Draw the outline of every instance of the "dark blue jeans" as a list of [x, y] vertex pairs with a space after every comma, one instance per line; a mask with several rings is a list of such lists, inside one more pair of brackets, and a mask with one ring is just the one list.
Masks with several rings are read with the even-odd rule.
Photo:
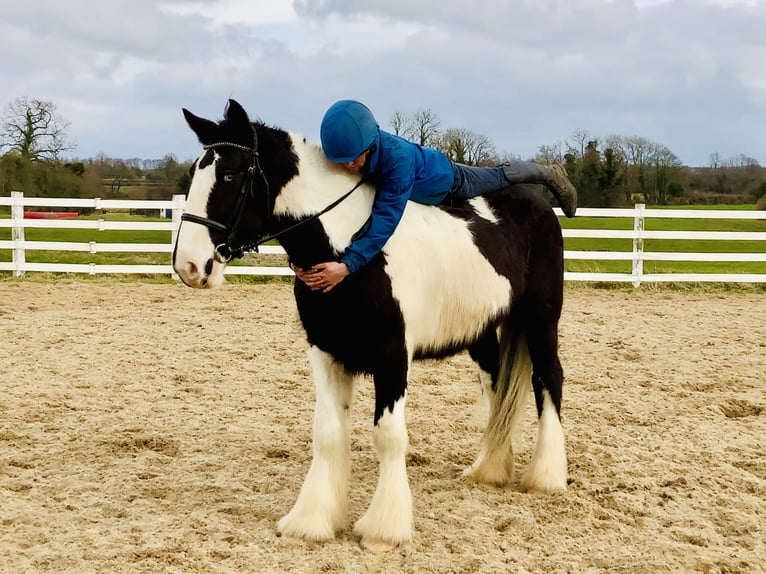
[[446, 199], [448, 201], [451, 199], [469, 199], [487, 193], [500, 190], [509, 186], [509, 180], [505, 177], [503, 166], [491, 167], [483, 167], [469, 166], [453, 162], [452, 163], [454, 174], [453, 185]]

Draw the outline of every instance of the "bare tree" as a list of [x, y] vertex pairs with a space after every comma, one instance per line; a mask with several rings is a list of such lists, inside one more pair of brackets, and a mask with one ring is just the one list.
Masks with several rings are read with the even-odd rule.
[[738, 154], [730, 159], [729, 161], [732, 167], [747, 168], [756, 167], [760, 167], [758, 160], [744, 154]]
[[24, 158], [31, 161], [39, 161], [47, 159], [58, 159], [61, 153], [75, 149], [76, 146], [68, 141], [66, 133], [69, 123], [63, 120], [56, 112], [55, 104], [50, 101], [21, 97], [8, 104], [2, 117], [2, 125], [0, 133], [0, 148], [8, 148], [12, 151], [16, 151]]
[[631, 136], [625, 139], [625, 151], [629, 164], [641, 168], [648, 163], [655, 144], [645, 137], [637, 136]]
[[404, 137], [404, 133], [407, 128], [407, 119], [405, 115], [398, 110], [394, 112], [390, 121], [390, 124], [392, 128], [392, 133], [395, 135]]
[[605, 149], [611, 149], [613, 152], [615, 160], [623, 165], [627, 165], [628, 159], [626, 139], [624, 137], [612, 134], [605, 137]]
[[497, 154], [493, 144], [487, 136], [473, 132], [464, 128], [451, 128], [444, 132], [438, 146], [451, 160], [468, 165], [488, 165], [496, 162]]
[[405, 138], [413, 142], [423, 146], [436, 146], [441, 135], [440, 130], [440, 121], [435, 113], [429, 109], [421, 108], [409, 116], [395, 110], [390, 122], [394, 134]]
[[411, 140], [423, 146], [431, 146], [438, 140], [440, 133], [440, 128], [441, 122], [433, 111], [429, 109], [419, 109], [413, 115], [410, 124], [409, 136]]
[[563, 163], [565, 158], [564, 145], [563, 141], [557, 140], [553, 145], [543, 145], [539, 146], [536, 156], [536, 159], [543, 163]]
[[568, 143], [570, 153], [577, 155], [580, 159], [584, 158], [587, 146], [590, 141], [594, 139], [588, 134], [587, 130], [580, 129], [573, 132], [571, 137], [574, 143]]

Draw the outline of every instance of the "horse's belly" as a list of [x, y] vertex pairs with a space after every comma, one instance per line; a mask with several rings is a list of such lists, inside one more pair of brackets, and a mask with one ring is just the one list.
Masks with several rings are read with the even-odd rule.
[[511, 300], [511, 285], [506, 277], [499, 275], [473, 242], [473, 238], [466, 223], [441, 211], [426, 208], [421, 215], [420, 210], [408, 210], [394, 235], [387, 244], [385, 250], [387, 261], [386, 272], [390, 277], [394, 296], [398, 301], [405, 323], [405, 337], [412, 350], [437, 349], [457, 346], [473, 341], [497, 316], [508, 312]]
[[472, 342], [499, 316], [507, 312], [509, 307], [510, 286], [504, 278], [495, 285], [488, 285], [494, 281], [485, 282], [482, 286], [438, 283], [433, 285], [434, 289], [427, 291], [410, 292], [398, 297], [404, 318], [406, 340], [413, 350], [435, 350], [460, 346]]

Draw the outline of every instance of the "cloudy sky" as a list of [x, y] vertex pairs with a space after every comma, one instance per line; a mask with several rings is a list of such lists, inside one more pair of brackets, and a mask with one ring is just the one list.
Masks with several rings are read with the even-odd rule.
[[253, 117], [318, 140], [319, 123], [326, 108], [337, 99], [354, 98], [366, 102], [386, 129], [394, 110], [409, 113], [424, 107], [438, 115], [443, 128], [462, 127], [488, 136], [500, 151], [531, 158], [539, 147], [569, 140], [576, 131], [585, 131], [595, 140], [609, 135], [640, 136], [668, 147], [686, 165], [708, 165], [712, 152], [724, 159], [744, 155], [766, 164], [766, 0], [100, 0], [27, 0], [4, 3], [0, 23], [0, 110], [19, 96], [53, 100], [78, 146], [75, 155], [86, 158], [102, 153], [115, 157], [159, 158], [170, 152], [182, 160], [198, 156], [199, 147], [180, 112], [183, 106], [204, 117], [219, 119], [228, 98], [238, 99]]

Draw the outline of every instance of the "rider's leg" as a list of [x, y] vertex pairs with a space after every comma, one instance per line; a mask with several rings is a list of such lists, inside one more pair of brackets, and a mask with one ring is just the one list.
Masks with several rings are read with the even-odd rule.
[[448, 196], [449, 199], [469, 199], [477, 196], [507, 188], [509, 183], [502, 166], [494, 167], [485, 167], [469, 166], [453, 162], [454, 179], [452, 188]]
[[577, 196], [575, 188], [569, 180], [563, 167], [559, 165], [548, 166], [525, 161], [515, 160], [506, 164], [495, 167], [476, 167], [453, 163], [453, 168], [455, 173], [453, 186], [447, 199], [469, 199], [476, 196], [506, 188], [510, 184], [531, 183], [544, 185], [550, 189], [567, 217], [573, 217], [577, 206]]
[[574, 217], [577, 205], [577, 191], [569, 179], [564, 168], [560, 164], [546, 165], [525, 161], [516, 160], [503, 165], [504, 174], [511, 184], [524, 183], [543, 184], [554, 194], [561, 209], [567, 217]]

